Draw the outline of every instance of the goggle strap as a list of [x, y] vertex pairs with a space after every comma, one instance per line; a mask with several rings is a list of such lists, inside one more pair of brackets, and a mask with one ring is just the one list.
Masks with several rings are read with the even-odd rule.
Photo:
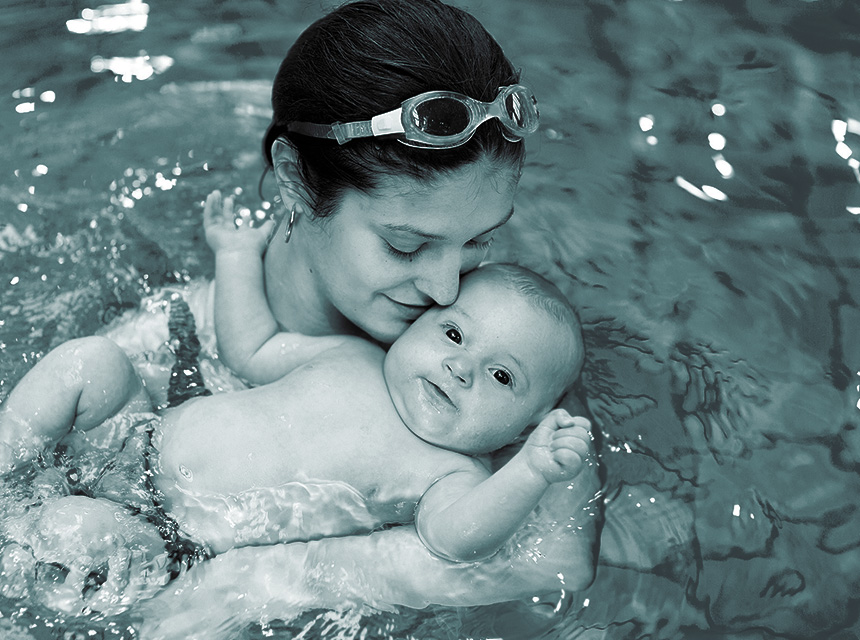
[[402, 106], [396, 109], [373, 117], [371, 123], [373, 134], [379, 136], [404, 133], [405, 129], [402, 120]]
[[310, 137], [332, 139], [337, 139], [333, 131], [333, 125], [324, 125], [305, 122], [300, 122], [296, 121], [288, 124], [287, 131]]
[[372, 137], [374, 133], [371, 127], [371, 121], [360, 121], [362, 122], [342, 123], [334, 123], [330, 125], [325, 125], [303, 122], [293, 122], [288, 125], [288, 131], [312, 137], [336, 140], [341, 145], [352, 139], [360, 137]]
[[334, 123], [331, 128], [335, 138], [341, 145], [354, 138], [367, 137], [373, 137], [374, 133], [371, 126], [371, 121], [357, 121], [359, 122], [341, 123]]

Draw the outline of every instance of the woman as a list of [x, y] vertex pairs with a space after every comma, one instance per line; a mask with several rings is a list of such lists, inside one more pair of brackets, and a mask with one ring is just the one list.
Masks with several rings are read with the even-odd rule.
[[[258, 343], [282, 328], [314, 335], [355, 333], [389, 344], [431, 304], [451, 304], [456, 298], [460, 275], [476, 267], [485, 255], [495, 232], [513, 213], [513, 198], [526, 151], [521, 138], [537, 128], [537, 105], [496, 42], [471, 15], [433, 0], [368, 0], [345, 5], [310, 26], [293, 45], [279, 69], [273, 88], [274, 117], [264, 140], [264, 153], [277, 181], [284, 216], [267, 249], [264, 262], [265, 298], [277, 321], [268, 326], [249, 316], [247, 339]], [[599, 516], [596, 475], [591, 474], [575, 485], [553, 489], [501, 553], [481, 563], [455, 564], [430, 555], [411, 527], [397, 527], [370, 535], [277, 546], [235, 549], [195, 568], [156, 599], [143, 637], [214, 637], [213, 628], [271, 617], [287, 617], [304, 606], [333, 607], [352, 602], [378, 606], [476, 605], [530, 598], [557, 610], [561, 594], [587, 586], [592, 578]], [[259, 280], [259, 266], [237, 262], [231, 266], [244, 272], [251, 282]], [[242, 360], [221, 352], [222, 359], [241, 376]], [[524, 624], [532, 633], [539, 612]]]

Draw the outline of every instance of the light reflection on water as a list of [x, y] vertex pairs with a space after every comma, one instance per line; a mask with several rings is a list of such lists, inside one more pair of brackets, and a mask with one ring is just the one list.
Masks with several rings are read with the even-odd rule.
[[[541, 100], [542, 133], [531, 140], [515, 217], [496, 243], [494, 256], [518, 260], [558, 278], [577, 303], [587, 330], [589, 357], [581, 394], [604, 434], [603, 460], [609, 479], [600, 569], [591, 589], [566, 596], [551, 637], [680, 638], [696, 629], [755, 637], [837, 636], [852, 621], [849, 597], [859, 591], [860, 356], [858, 295], [860, 201], [857, 7], [837, 1], [716, 3], [652, 0], [521, 3], [507, 0], [470, 6], [505, 47]], [[155, 288], [211, 274], [212, 262], [200, 232], [200, 203], [211, 188], [234, 189], [248, 211], [257, 210], [258, 145], [267, 121], [267, 86], [288, 43], [318, 12], [318, 4], [227, 1], [216, 16], [203, 1], [176, 3], [150, 2], [147, 29], [83, 38], [65, 28], [72, 9], [54, 7], [9, 13], [20, 24], [14, 46], [6, 46], [10, 93], [0, 105], [0, 122], [10, 138], [0, 166], [0, 269], [5, 290], [0, 305], [0, 397], [47, 349], [70, 337], [91, 333]], [[372, 619], [308, 617], [253, 634], [317, 633], [328, 624], [393, 637], [479, 636], [483, 624], [505, 615], [502, 608], [379, 616]], [[144, 82], [118, 82], [91, 69], [94, 58], [133, 60], [143, 51], [157, 52], [174, 62]], [[58, 64], [33, 54], [36, 48], [56, 48]]]
[[81, 11], [81, 18], [66, 20], [66, 27], [72, 34], [89, 34], [118, 33], [126, 31], [142, 31], [146, 28], [148, 21], [149, 5], [138, 0], [131, 0], [130, 2], [105, 5], [100, 6], [95, 9], [88, 8]]

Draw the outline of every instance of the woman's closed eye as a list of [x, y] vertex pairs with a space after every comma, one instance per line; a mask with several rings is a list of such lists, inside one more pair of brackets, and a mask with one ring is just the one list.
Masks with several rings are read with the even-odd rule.
[[386, 248], [390, 255], [398, 259], [411, 261], [416, 257], [424, 250], [426, 243], [420, 245], [416, 248], [412, 250], [404, 250], [396, 247], [386, 240], [383, 240]]
[[[383, 238], [384, 245], [389, 254], [397, 259], [411, 261], [424, 251], [427, 245], [426, 241], [413, 249], [396, 246], [389, 241]], [[466, 243], [466, 248], [483, 252], [488, 251], [495, 238], [491, 236], [485, 239], [476, 238], [471, 240]]]
[[486, 251], [491, 247], [495, 237], [491, 236], [483, 240], [476, 238], [471, 240], [467, 242], [467, 247], [481, 251]]

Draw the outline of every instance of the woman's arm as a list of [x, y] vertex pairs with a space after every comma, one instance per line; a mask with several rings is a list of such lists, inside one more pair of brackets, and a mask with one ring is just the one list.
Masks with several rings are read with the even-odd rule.
[[478, 563], [454, 563], [429, 553], [412, 526], [402, 526], [364, 536], [328, 538], [313, 542], [235, 549], [193, 568], [137, 611], [144, 619], [140, 636], [143, 640], [233, 637], [235, 629], [263, 620], [290, 619], [306, 609], [367, 605], [386, 611], [397, 605], [420, 609], [429, 605], [474, 606], [538, 596], [552, 592], [581, 590], [590, 584], [595, 572], [597, 543], [602, 522], [600, 488], [595, 467], [585, 467], [574, 484], [552, 484], [537, 507], [497, 554]]
[[420, 537], [434, 553], [455, 561], [472, 561], [491, 556], [512, 536], [553, 483], [573, 480], [589, 459], [593, 461], [589, 421], [580, 417], [571, 417], [564, 409], [556, 409], [548, 414], [532, 432], [521, 450], [503, 467], [488, 477], [466, 471], [445, 476], [428, 489], [419, 504], [416, 517], [416, 528]]

